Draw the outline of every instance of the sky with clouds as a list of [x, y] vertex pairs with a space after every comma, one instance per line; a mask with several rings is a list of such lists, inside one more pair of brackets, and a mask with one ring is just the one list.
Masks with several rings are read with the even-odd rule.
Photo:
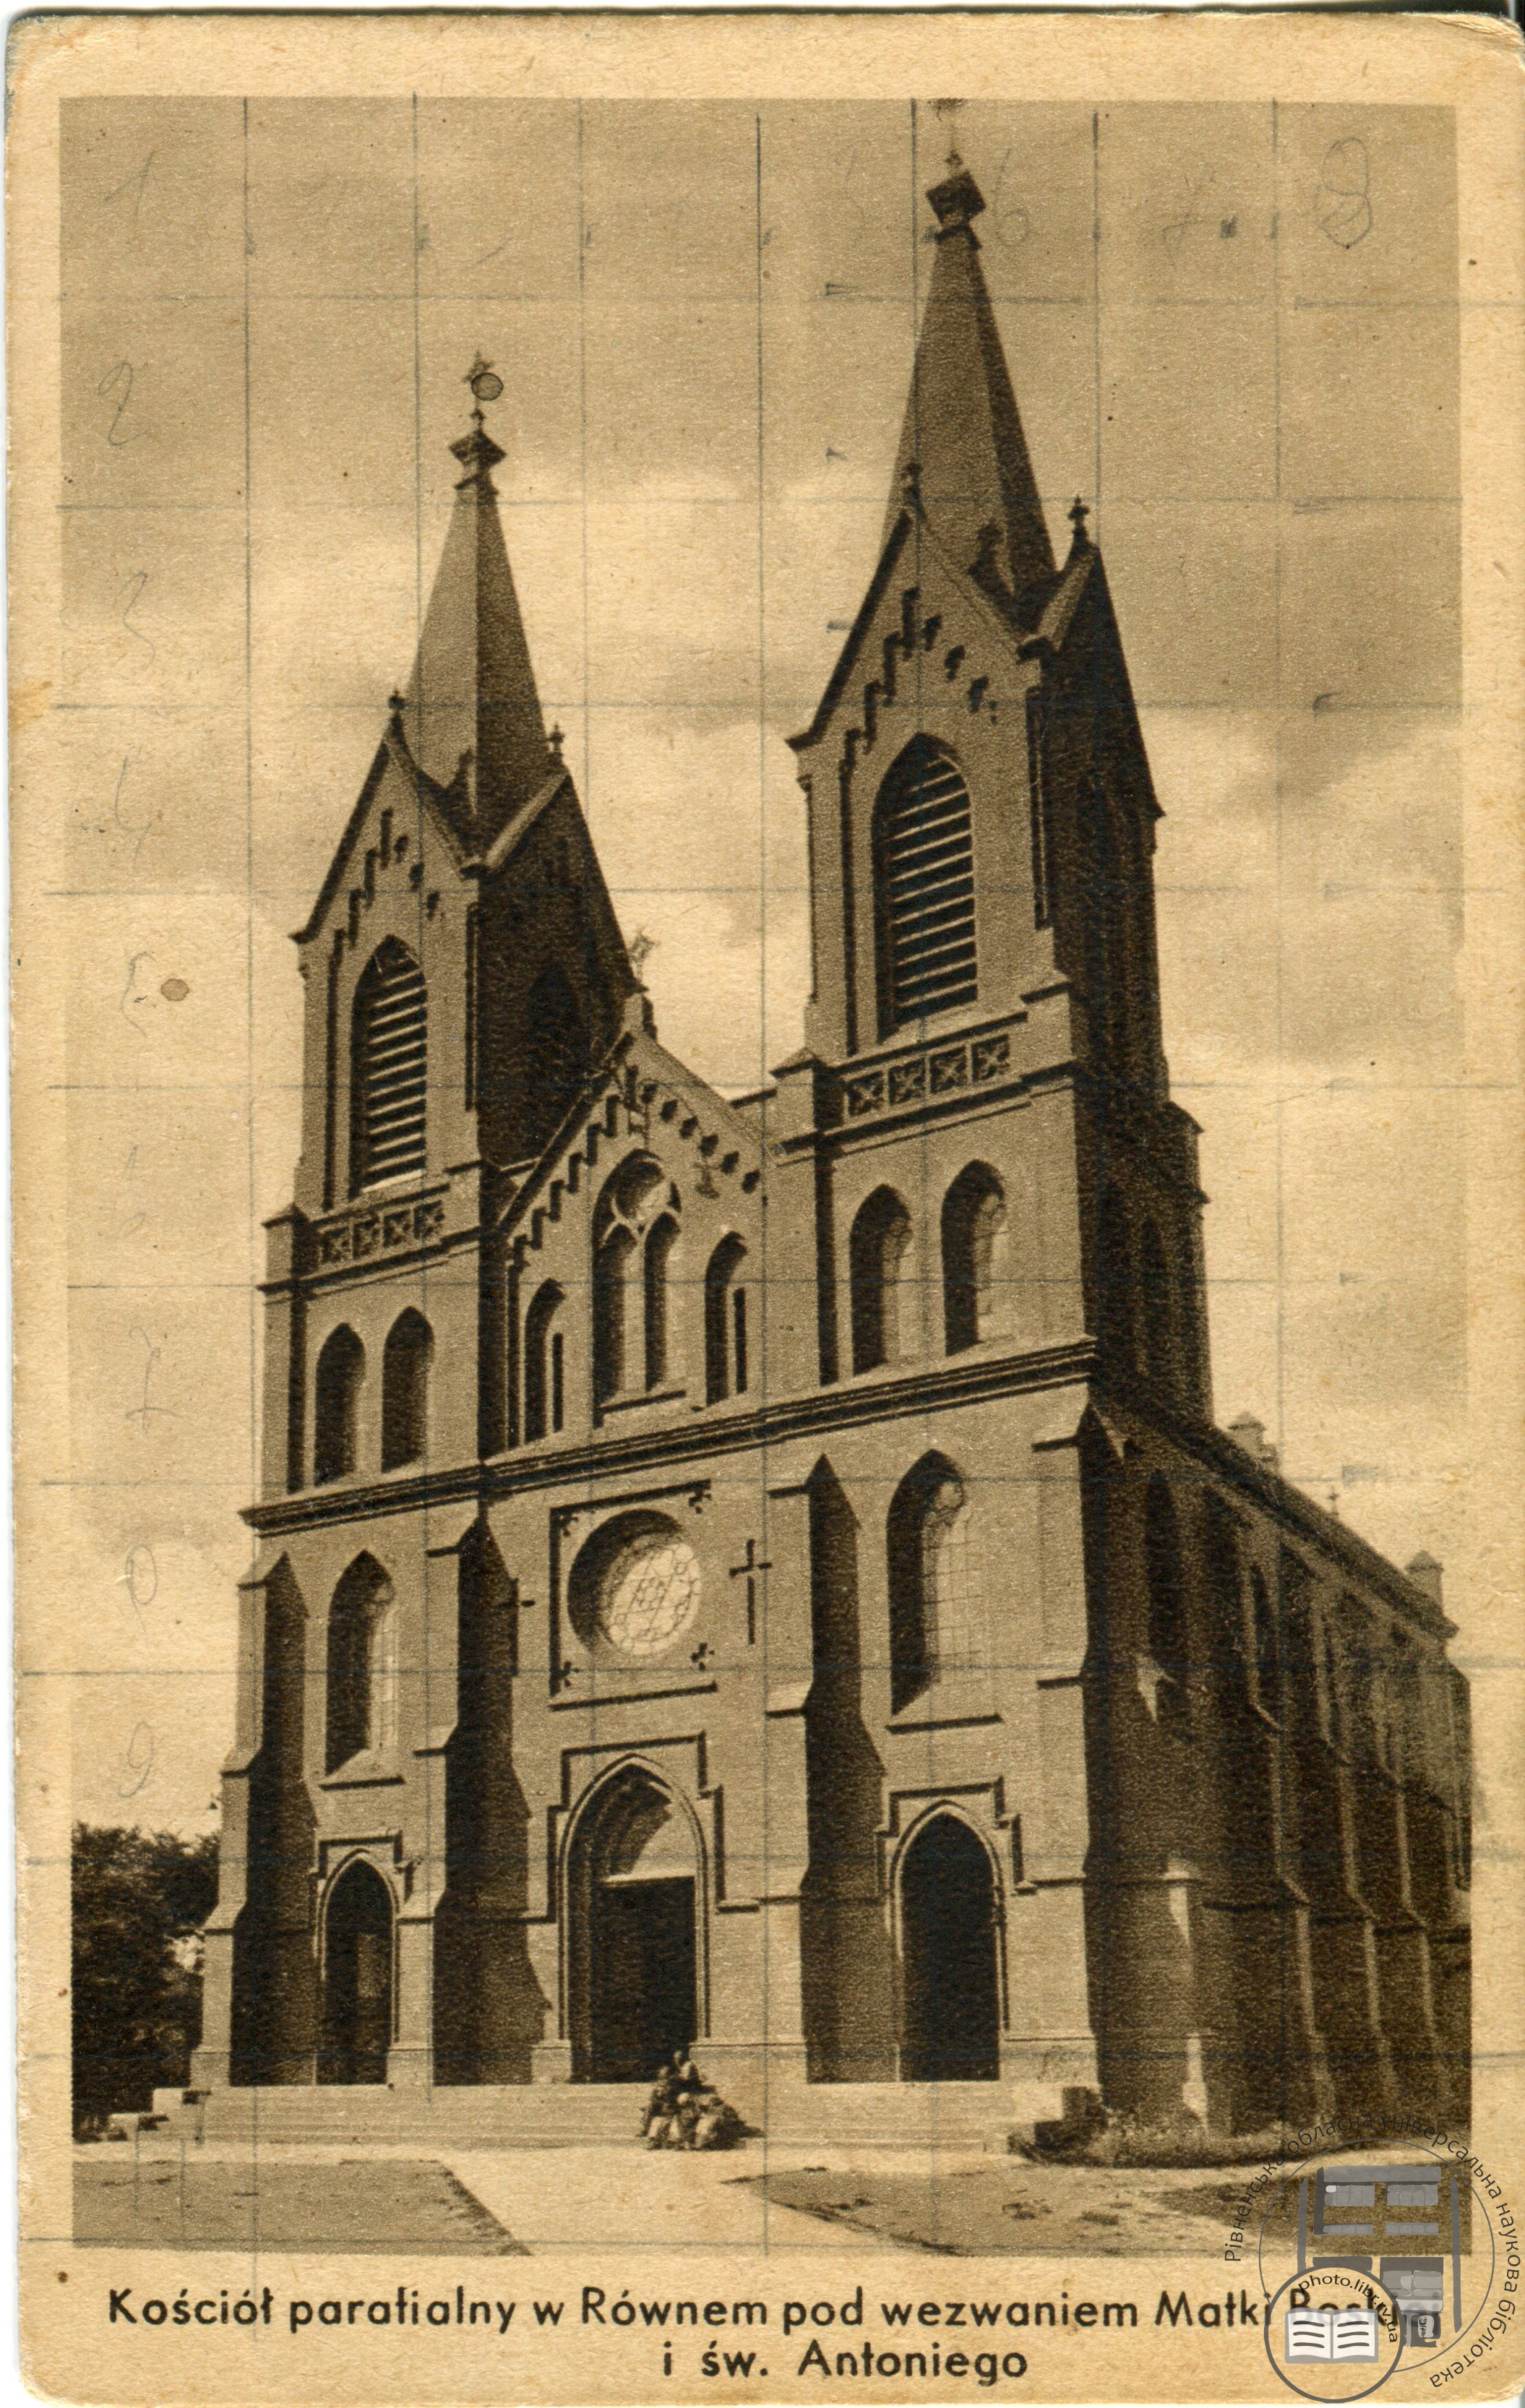
[[[230, 1733], [234, 1584], [246, 1570], [261, 1219], [286, 1202], [296, 1143], [300, 996], [293, 948], [410, 655], [446, 522], [473, 353], [494, 359], [507, 389], [491, 414], [508, 542], [547, 714], [558, 719], [625, 931], [655, 940], [646, 969], [665, 1042], [717, 1085], [749, 1086], [797, 1044], [807, 978], [803, 811], [784, 737], [808, 719], [873, 566], [927, 271], [925, 205], [949, 135], [930, 104], [426, 104], [231, 101], [69, 103], [63, 126], [64, 708], [55, 715], [72, 810], [71, 1161], [89, 1204], [74, 1229], [71, 1576], [102, 1600], [79, 1808], [95, 1819], [196, 1825]], [[1056, 545], [1075, 492], [1093, 504], [1163, 810], [1157, 861], [1166, 1039], [1175, 1094], [1201, 1125], [1216, 1411], [1264, 1419], [1290, 1472], [1390, 1555], [1446, 1554], [1460, 1509], [1463, 1355], [1457, 253], [1450, 121], [1443, 110], [1142, 106], [1108, 110], [980, 102], [957, 112], [957, 143], [985, 191], [985, 263]]]

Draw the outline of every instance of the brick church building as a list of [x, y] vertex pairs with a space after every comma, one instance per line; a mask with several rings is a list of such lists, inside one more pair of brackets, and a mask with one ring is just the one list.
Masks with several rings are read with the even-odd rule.
[[1103, 566], [1080, 504], [1056, 560], [981, 267], [976, 183], [956, 160], [930, 195], [933, 265], [878, 563], [813, 721], [793, 741], [808, 808], [813, 970], [802, 1044], [758, 1094], [724, 1098], [665, 1049], [612, 910], [557, 734], [547, 734], [491, 480], [501, 454], [476, 409], [420, 646], [298, 946], [305, 995], [304, 1129], [292, 1204], [269, 1225], [258, 1562], [243, 1589], [237, 1728], [223, 1774], [222, 1894], [207, 1930], [205, 2036], [194, 2064], [212, 2131], [399, 2131], [463, 2117], [476, 2134], [630, 2133], [634, 2086], [680, 2043], [743, 2112], [776, 2133], [950, 2134], [1111, 2108], [1244, 2130], [1327, 2112], [1460, 2111], [1468, 2068], [1466, 1699], [1430, 1557], [1398, 1570], [1285, 1479], [1255, 1423], [1220, 1431], [1212, 1412], [1195, 1124], [1171, 1098], [1159, 1017], [1151, 862], [1158, 812]]

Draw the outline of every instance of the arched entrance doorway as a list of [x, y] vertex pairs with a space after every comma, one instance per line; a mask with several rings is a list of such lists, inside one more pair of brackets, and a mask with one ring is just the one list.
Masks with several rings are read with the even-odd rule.
[[650, 2082], [662, 2058], [693, 2042], [698, 2029], [697, 1855], [692, 1824], [670, 1791], [645, 1769], [634, 1769], [609, 1783], [580, 1821], [569, 1862], [570, 2025], [575, 2076], [593, 2082]]
[[388, 1886], [372, 1866], [357, 1860], [343, 1872], [330, 1896], [325, 1923], [324, 2008], [324, 2052], [320, 2081], [334, 2084], [384, 2084], [393, 2021], [393, 1907]]
[[902, 2079], [913, 2081], [994, 2080], [998, 2076], [1000, 2015], [995, 1882], [988, 1854], [971, 1829], [957, 1815], [938, 1813], [922, 1827], [906, 1852], [900, 1873], [903, 1995]]

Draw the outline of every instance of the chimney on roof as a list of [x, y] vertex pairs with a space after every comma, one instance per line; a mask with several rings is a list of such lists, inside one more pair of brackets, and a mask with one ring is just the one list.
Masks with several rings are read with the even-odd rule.
[[1440, 1610], [1443, 1602], [1443, 1568], [1440, 1562], [1428, 1553], [1422, 1551], [1410, 1559], [1405, 1569], [1407, 1576]]
[[1279, 1470], [1279, 1451], [1266, 1440], [1264, 1424], [1246, 1412], [1229, 1426], [1229, 1434], [1251, 1458], [1263, 1468], [1270, 1470]]

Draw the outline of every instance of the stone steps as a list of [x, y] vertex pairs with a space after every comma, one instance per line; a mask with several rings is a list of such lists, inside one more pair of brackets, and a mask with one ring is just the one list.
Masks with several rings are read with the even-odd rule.
[[[444, 2086], [424, 2092], [381, 2086], [278, 2086], [215, 2089], [193, 2111], [208, 2142], [409, 2143], [457, 2150], [586, 2143], [638, 2146], [646, 2085], [530, 2084], [519, 2086]], [[1008, 2086], [999, 2083], [885, 2084], [774, 2085], [755, 2121], [774, 2143], [809, 2146], [817, 2143], [960, 2149], [1004, 2145], [1015, 2126]]]
[[1004, 2143], [1014, 2124], [1009, 2086], [997, 2082], [945, 2083], [822, 2084], [775, 2090], [770, 2099], [767, 2127], [770, 2139], [782, 2143], [881, 2143], [891, 2146], [964, 2149]]
[[209, 2095], [203, 2114], [206, 2140], [262, 2139], [267, 2142], [416, 2142], [458, 2149], [583, 2142], [637, 2144], [647, 2085], [442, 2086], [428, 2092], [359, 2086], [284, 2086], [221, 2089]]

